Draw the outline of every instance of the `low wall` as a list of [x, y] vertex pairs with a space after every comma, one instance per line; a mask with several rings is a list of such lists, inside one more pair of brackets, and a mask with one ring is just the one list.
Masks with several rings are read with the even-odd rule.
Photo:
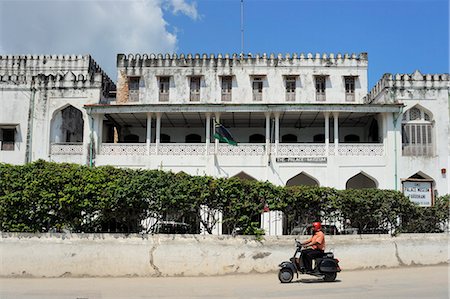
[[[127, 276], [187, 276], [218, 275], [255, 272], [259, 273], [277, 271], [279, 263], [290, 258], [295, 250], [294, 236], [266, 237], [260, 242], [251, 237], [212, 236], [208, 235], [133, 235], [129, 236], [109, 234], [28, 234], [2, 233], [0, 245], [0, 277], [58, 277], [71, 276], [75, 277], [88, 276], [104, 277]], [[418, 265], [434, 265], [448, 262], [449, 234], [404, 234], [396, 237], [384, 235], [363, 235], [327, 236], [327, 251], [333, 251], [343, 270]]]

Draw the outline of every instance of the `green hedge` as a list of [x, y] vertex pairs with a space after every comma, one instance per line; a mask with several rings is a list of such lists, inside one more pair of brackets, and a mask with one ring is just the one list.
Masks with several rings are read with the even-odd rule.
[[[0, 164], [0, 231], [23, 232], [41, 232], [69, 230], [73, 232], [115, 232], [130, 233], [142, 231], [141, 221], [151, 216], [188, 223], [192, 229], [191, 233], [197, 233], [201, 218], [199, 211], [202, 206], [223, 213], [224, 233], [231, 233], [239, 229], [242, 234], [262, 234], [258, 222], [260, 213], [266, 208], [284, 211], [286, 232], [296, 226], [316, 220], [327, 221], [339, 221], [350, 227], [355, 227], [360, 232], [377, 232], [389, 230], [393, 232], [434, 232], [442, 230], [449, 218], [449, 195], [437, 198], [435, 206], [430, 208], [421, 208], [414, 205], [400, 192], [389, 190], [366, 189], [360, 190], [337, 190], [332, 188], [299, 186], [293, 187], [279, 187], [267, 182], [242, 180], [235, 178], [226, 179], [203, 176], [191, 176], [182, 172], [174, 173], [155, 170], [135, 170], [110, 167], [90, 167], [73, 164], [47, 162], [40, 160], [33, 163], [20, 166]], [[212, 227], [206, 227], [210, 233]]]

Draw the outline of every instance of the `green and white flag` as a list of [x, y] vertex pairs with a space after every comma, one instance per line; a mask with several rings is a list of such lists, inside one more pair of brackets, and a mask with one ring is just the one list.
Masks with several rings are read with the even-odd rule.
[[236, 146], [238, 144], [237, 143], [233, 138], [231, 134], [222, 124], [218, 123], [216, 123], [215, 126], [215, 132], [214, 137], [220, 141], [223, 142]]

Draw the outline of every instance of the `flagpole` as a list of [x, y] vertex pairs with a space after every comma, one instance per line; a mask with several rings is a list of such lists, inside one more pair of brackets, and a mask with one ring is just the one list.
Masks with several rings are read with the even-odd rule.
[[241, 0], [241, 54], [244, 54], [244, 16], [243, 12], [244, 10], [244, 5], [243, 0]]

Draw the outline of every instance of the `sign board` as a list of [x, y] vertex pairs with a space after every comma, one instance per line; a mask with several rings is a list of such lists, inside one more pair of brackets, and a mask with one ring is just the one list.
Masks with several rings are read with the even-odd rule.
[[299, 162], [319, 163], [326, 163], [327, 161], [327, 157], [277, 157], [276, 160], [276, 162], [280, 163]]
[[433, 198], [432, 181], [409, 181], [407, 180], [402, 182], [403, 184], [403, 194], [407, 197], [413, 202], [423, 207], [428, 207], [432, 206], [433, 202]]

